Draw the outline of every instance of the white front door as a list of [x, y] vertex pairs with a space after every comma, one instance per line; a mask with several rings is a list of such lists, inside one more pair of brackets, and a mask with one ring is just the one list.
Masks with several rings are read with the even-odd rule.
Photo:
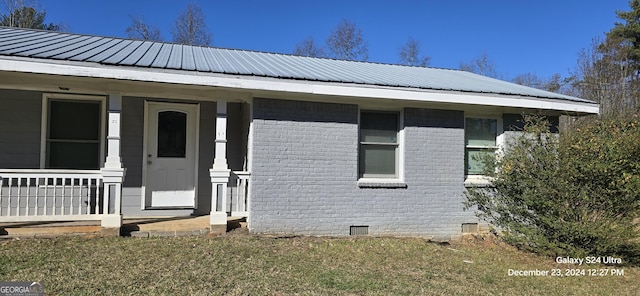
[[197, 153], [197, 143], [199, 112], [199, 104], [186, 104], [151, 102], [146, 102], [146, 148], [143, 165], [145, 169], [144, 203], [146, 208], [196, 208]]

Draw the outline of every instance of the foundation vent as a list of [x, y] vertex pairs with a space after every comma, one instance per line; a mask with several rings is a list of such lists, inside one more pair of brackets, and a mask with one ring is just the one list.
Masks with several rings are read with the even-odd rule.
[[350, 226], [350, 235], [353, 236], [357, 236], [368, 235], [369, 233], [369, 226]]
[[478, 223], [463, 223], [462, 226], [462, 232], [463, 234], [467, 234], [478, 233]]

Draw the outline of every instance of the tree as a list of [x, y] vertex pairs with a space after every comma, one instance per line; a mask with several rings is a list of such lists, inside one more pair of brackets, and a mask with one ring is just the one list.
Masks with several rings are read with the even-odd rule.
[[324, 57], [325, 55], [323, 47], [318, 46], [313, 37], [310, 36], [297, 44], [293, 52], [294, 55], [312, 57]]
[[4, 0], [4, 8], [2, 14], [0, 17], [0, 26], [4, 26], [22, 28], [27, 28], [45, 30], [60, 31], [63, 25], [51, 23], [45, 24], [46, 12], [47, 11], [35, 9], [38, 5], [37, 1], [19, 0]]
[[144, 22], [144, 19], [141, 17], [136, 17], [130, 16], [131, 22], [132, 22], [130, 26], [126, 28], [125, 32], [129, 38], [142, 40], [149, 41], [162, 41], [160, 30], [154, 25], [150, 25]]
[[421, 56], [420, 43], [411, 37], [409, 37], [406, 43], [400, 48], [399, 53], [400, 63], [406, 65], [411, 66], [426, 67], [429, 63], [431, 57], [425, 56]]
[[171, 31], [173, 37], [173, 41], [177, 43], [189, 45], [210, 45], [212, 39], [212, 35], [206, 26], [204, 13], [203, 13], [201, 8], [197, 4], [190, 3], [185, 10], [180, 14], [178, 16]]
[[557, 73], [546, 79], [538, 77], [534, 74], [530, 73], [516, 75], [512, 80], [512, 82], [517, 84], [540, 89], [549, 91], [553, 92], [564, 93], [566, 94], [570, 92], [565, 86], [567, 85], [567, 79], [563, 79], [561, 75]]
[[333, 31], [326, 40], [327, 48], [330, 54], [334, 58], [343, 60], [366, 61], [368, 58], [368, 47], [367, 43], [363, 38], [362, 30], [358, 28], [355, 24], [344, 19]]
[[495, 65], [488, 57], [488, 53], [484, 53], [475, 58], [475, 59], [465, 63], [465, 62], [461, 63], [459, 67], [460, 70], [466, 71], [493, 78], [498, 78], [499, 76], [495, 69]]
[[559, 256], [584, 257], [589, 255], [622, 257], [625, 263], [640, 264], [640, 230], [634, 221], [640, 213], [640, 123], [637, 117], [630, 119], [608, 119], [594, 120], [559, 138], [549, 132], [549, 123], [540, 116], [524, 116], [524, 133], [508, 141], [501, 157], [485, 158], [485, 174], [491, 177], [491, 186], [480, 188], [469, 188], [466, 194], [465, 209], [475, 208], [478, 216], [501, 230], [505, 241], [523, 249], [548, 255]]
[[640, 93], [640, 82], [637, 78], [637, 72], [632, 61], [632, 48], [627, 46], [622, 42], [615, 40], [610, 35], [605, 39], [593, 38], [591, 48], [581, 50], [579, 55], [577, 68], [572, 75], [572, 83], [573, 95], [598, 102], [601, 106], [601, 113], [608, 116], [615, 116], [635, 111], [638, 106], [638, 97]]
[[616, 11], [617, 17], [623, 21], [623, 23], [616, 22], [614, 27], [606, 35], [608, 42], [617, 42], [619, 46], [627, 48], [627, 56], [634, 73], [634, 79], [637, 80], [640, 69], [640, 0], [629, 0], [630, 11]]

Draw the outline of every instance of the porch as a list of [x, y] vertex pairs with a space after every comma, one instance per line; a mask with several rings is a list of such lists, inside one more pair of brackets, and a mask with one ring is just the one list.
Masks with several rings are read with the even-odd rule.
[[[121, 206], [121, 183], [113, 182], [100, 171], [90, 170], [58, 170], [0, 169], [0, 235], [7, 235], [1, 228], [24, 229], [13, 232], [18, 234], [31, 233], [43, 236], [42, 229], [50, 229], [52, 234], [74, 232], [82, 233], [103, 231], [97, 228], [113, 229], [112, 233], [117, 234], [121, 230], [125, 234], [141, 230], [132, 228], [134, 224], [150, 224], [142, 228], [143, 231], [161, 232], [180, 231], [202, 231], [225, 232], [228, 225], [227, 220], [246, 220], [248, 213], [248, 189], [250, 173], [244, 172], [230, 171], [229, 184], [213, 184], [227, 189], [225, 194], [220, 193], [213, 194], [212, 209], [216, 216], [164, 217], [149, 218], [145, 217], [122, 219]], [[63, 222], [58, 224], [46, 222]], [[216, 224], [211, 224], [213, 220]]]
[[[248, 129], [249, 125], [247, 104], [240, 101], [230, 102], [224, 99], [191, 99], [127, 97], [119, 94], [97, 95], [79, 95], [20, 90], [0, 90], [0, 146], [0, 223], [15, 225], [73, 222], [88, 226], [98, 226], [118, 234], [128, 219], [165, 219], [168, 223], [177, 217], [207, 217], [209, 232], [226, 232], [228, 217], [248, 217], [250, 175], [247, 162]], [[82, 117], [84, 113], [88, 123], [76, 122], [69, 118]], [[34, 114], [41, 114], [41, 122], [34, 122]], [[228, 126], [234, 135], [227, 139]], [[171, 133], [172, 139], [166, 141], [166, 133]], [[75, 134], [62, 132], [74, 129]], [[177, 121], [183, 117], [183, 126]], [[164, 161], [165, 166], [156, 165]]]

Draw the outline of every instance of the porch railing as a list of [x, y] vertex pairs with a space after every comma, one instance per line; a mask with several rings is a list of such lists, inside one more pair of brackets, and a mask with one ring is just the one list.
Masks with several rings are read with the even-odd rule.
[[64, 221], [91, 220], [100, 220], [103, 214], [109, 214], [109, 199], [105, 198], [103, 178], [100, 170], [52, 170], [30, 169], [0, 169], [0, 222]]
[[249, 202], [248, 188], [250, 176], [250, 172], [244, 171], [232, 171], [230, 176], [229, 187], [229, 196], [227, 208], [227, 212], [232, 216], [237, 217], [247, 217], [249, 212], [248, 202]]

